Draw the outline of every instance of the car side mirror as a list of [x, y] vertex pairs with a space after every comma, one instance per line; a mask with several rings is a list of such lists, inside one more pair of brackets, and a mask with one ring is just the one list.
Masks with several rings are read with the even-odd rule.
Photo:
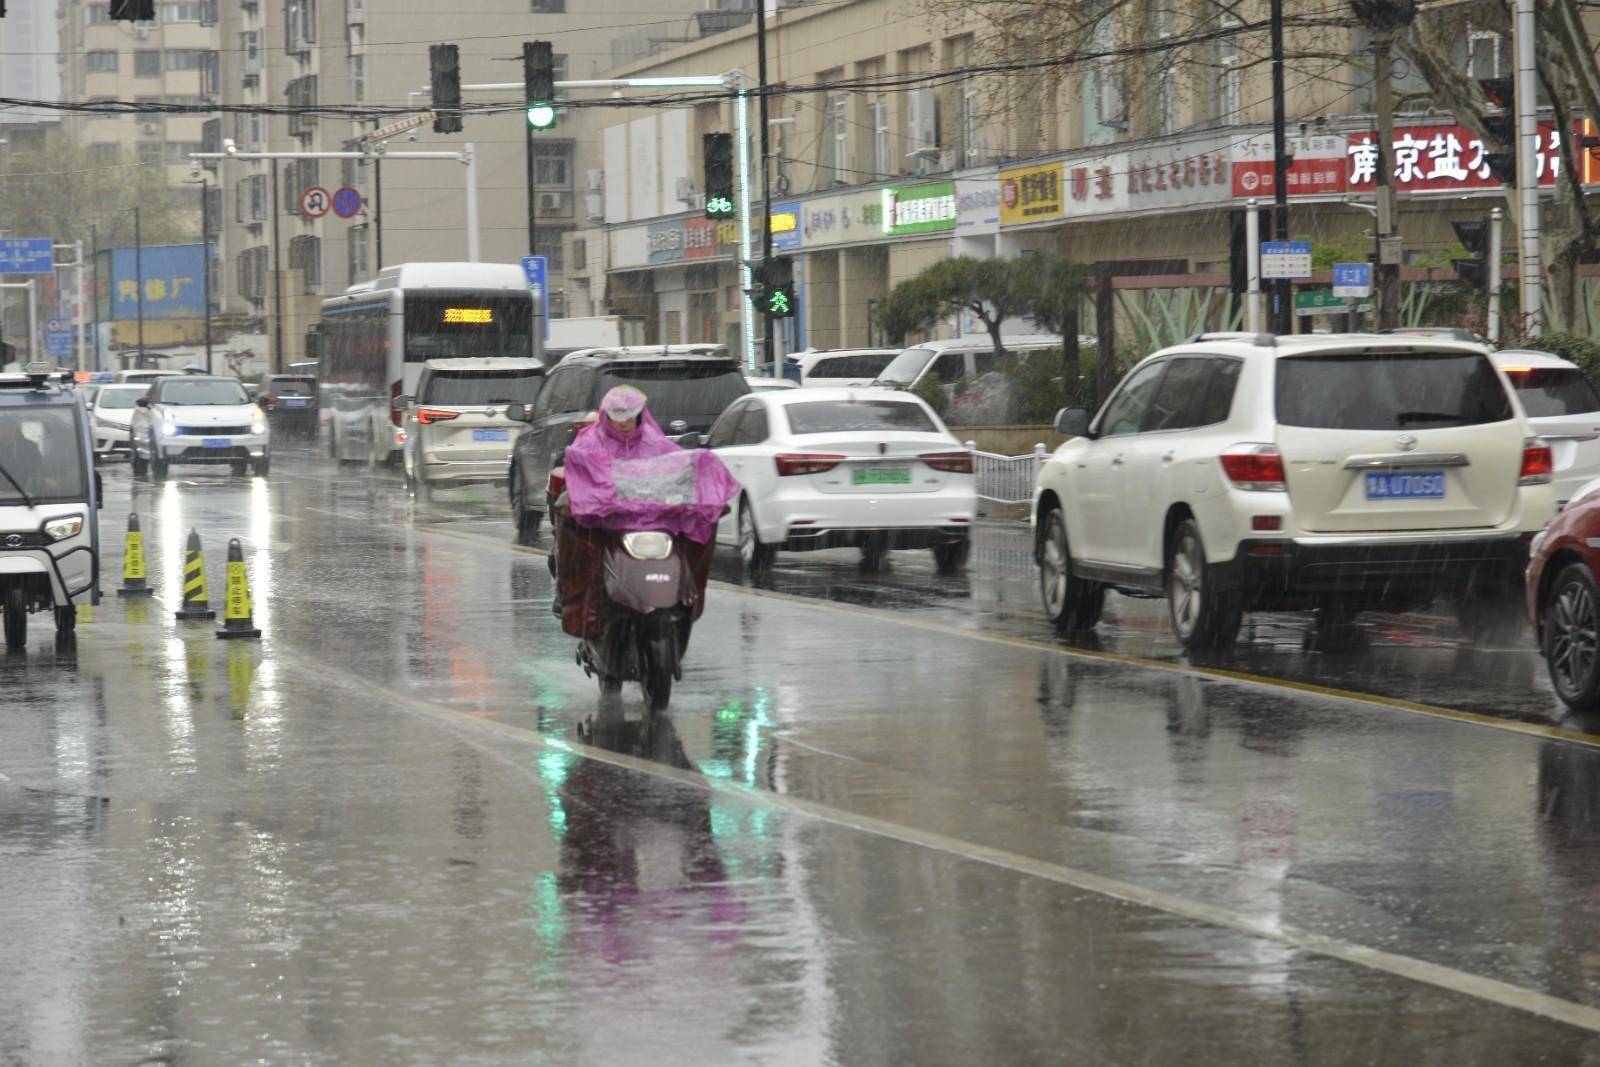
[[395, 397], [391, 402], [391, 409], [395, 411], [400, 411], [412, 404], [414, 400], [414, 396], [402, 394]]
[[142, 396], [137, 398], [135, 402], [136, 406], [142, 408], [148, 408], [150, 405], [149, 399]]
[[688, 449], [696, 449], [704, 447], [707, 435], [696, 432], [688, 432], [679, 435], [673, 439], [678, 446]]
[[1056, 414], [1055, 427], [1057, 433], [1069, 437], [1080, 437], [1089, 435], [1090, 414], [1086, 408], [1063, 408]]
[[521, 422], [525, 423], [530, 422], [530, 413], [527, 405], [520, 403], [513, 403], [508, 405], [505, 411], [505, 417], [513, 421]]

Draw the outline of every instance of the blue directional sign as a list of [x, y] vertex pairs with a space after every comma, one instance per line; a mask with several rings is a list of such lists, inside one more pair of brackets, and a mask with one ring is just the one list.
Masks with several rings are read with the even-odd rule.
[[25, 274], [50, 273], [54, 270], [52, 238], [0, 238], [0, 274]]
[[52, 357], [63, 358], [71, 357], [74, 338], [74, 324], [69, 318], [51, 318], [46, 321], [45, 342], [46, 340], [46, 354]]
[[1332, 266], [1333, 295], [1337, 298], [1361, 298], [1371, 295], [1371, 264], [1367, 262], [1337, 263]]
[[549, 317], [547, 311], [547, 257], [535, 255], [521, 257], [520, 262], [531, 290], [537, 302], [537, 313], [541, 319], [543, 339], [549, 341]]

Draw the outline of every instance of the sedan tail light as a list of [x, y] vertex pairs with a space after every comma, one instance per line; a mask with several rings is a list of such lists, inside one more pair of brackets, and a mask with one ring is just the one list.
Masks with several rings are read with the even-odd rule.
[[974, 469], [972, 452], [967, 451], [922, 454], [918, 458], [932, 470], [951, 473], [972, 474]]
[[1552, 481], [1553, 465], [1553, 456], [1551, 447], [1538, 438], [1529, 438], [1525, 442], [1522, 458], [1519, 485], [1531, 485], [1548, 484]]
[[1253, 491], [1286, 491], [1285, 472], [1281, 455], [1275, 445], [1246, 443], [1233, 446], [1224, 452], [1219, 458], [1226, 475], [1235, 488]]
[[263, 395], [260, 399], [262, 403], [269, 404], [276, 404], [279, 398], [272, 395]]
[[401, 394], [402, 382], [396, 381], [391, 383], [390, 396], [390, 418], [394, 426], [398, 427], [402, 426], [402, 413], [395, 405], [395, 401]]
[[826, 454], [778, 454], [774, 458], [778, 475], [782, 477], [824, 473], [833, 469], [846, 458], [842, 455]]
[[417, 412], [418, 422], [423, 425], [430, 425], [437, 422], [453, 420], [459, 417], [459, 412], [441, 409], [429, 408], [420, 408]]

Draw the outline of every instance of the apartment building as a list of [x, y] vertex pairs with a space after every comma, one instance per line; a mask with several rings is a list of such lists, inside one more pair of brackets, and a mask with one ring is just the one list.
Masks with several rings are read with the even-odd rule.
[[[784, 347], [870, 344], [874, 306], [894, 285], [946, 255], [1013, 256], [1049, 249], [1081, 262], [1160, 263], [1165, 271], [1225, 276], [1235, 222], [1250, 199], [1271, 202], [1270, 67], [1258, 61], [1262, 36], [1200, 34], [1204, 43], [1135, 60], [1052, 64], [1002, 75], [984, 73], [983, 26], [928, 16], [903, 0], [792, 1], [777, 5], [768, 22], [769, 79], [786, 91], [771, 102], [772, 244], [796, 261], [801, 314], [782, 329]], [[702, 218], [700, 134], [736, 130], [731, 102], [703, 102], [692, 107], [608, 110], [601, 113], [601, 224], [570, 236], [568, 290], [585, 294], [584, 312], [640, 315], [651, 341], [738, 341], [741, 302], [736, 271], [737, 225]], [[1321, 57], [1296, 62], [1289, 80], [1291, 221], [1295, 235], [1357, 243], [1371, 217], [1347, 201], [1372, 197], [1371, 78], [1358, 63], [1371, 46], [1362, 29], [1321, 28], [1291, 32], [1290, 50]], [[1395, 88], [1417, 110], [1397, 118], [1395, 153], [1408, 255], [1450, 245], [1450, 219], [1482, 214], [1503, 191], [1474, 153], [1472, 135], [1415, 93], [1426, 87], [1403, 67]], [[614, 69], [613, 77], [663, 76], [756, 69], [755, 29], [746, 26]], [[1173, 4], [1118, 5], [1085, 45], [1095, 51], [1174, 35]], [[1461, 67], [1482, 78], [1503, 73], [1504, 40], [1482, 31], [1460, 41]], [[1546, 184], [1553, 182], [1557, 143], [1548, 130], [1540, 143]], [[1238, 25], [1220, 6], [1215, 25], [1189, 26], [1189, 33]]]
[[[6, 17], [0, 23], [0, 95], [13, 98], [55, 100], [61, 96], [61, 79], [56, 66], [59, 43], [55, 0], [10, 0]], [[54, 121], [57, 113], [35, 109], [8, 108], [0, 112], [0, 136], [6, 136], [6, 128], [30, 125], [32, 129], [23, 133], [21, 140], [26, 146], [43, 137], [43, 130], [37, 126], [43, 120]]]
[[[155, 22], [111, 22], [109, 4], [101, 0], [59, 0], [55, 21], [60, 43], [58, 70], [62, 98], [77, 101], [117, 100], [201, 106], [217, 101], [218, 69], [217, 0], [159, 0]], [[170, 182], [177, 184], [188, 177], [191, 166], [187, 153], [200, 150], [207, 115], [77, 115], [64, 115], [64, 133], [87, 147], [93, 161], [106, 165], [127, 162], [164, 165]]]
[[[543, 39], [554, 44], [558, 79], [595, 77], [609, 67], [750, 19], [749, 0], [708, 11], [706, 0], [652, 0], [646, 19], [637, 0], [476, 0], [466, 11], [446, 4], [423, 9], [405, 0], [243, 0], [222, 11], [221, 94], [225, 103], [291, 105], [408, 105], [426, 111], [430, 43], [457, 43], [463, 84], [522, 83], [521, 41]], [[282, 281], [283, 361], [302, 359], [320, 300], [374, 274], [380, 265], [419, 260], [468, 259], [465, 167], [457, 161], [392, 159], [382, 160], [283, 160], [271, 162], [230, 160], [214, 167], [222, 187], [223, 310], [277, 327], [276, 289]], [[490, 116], [468, 115], [459, 134], [436, 134], [428, 121], [384, 142], [389, 151], [457, 152], [470, 143], [476, 158], [482, 260], [511, 263], [529, 252], [528, 144], [521, 110]], [[600, 166], [587, 114], [573, 111], [534, 139], [536, 249], [551, 258], [553, 310], [561, 312], [563, 234], [585, 220], [577, 175]], [[228, 115], [217, 133], [245, 151], [316, 152], [355, 150], [370, 133], [397, 120], [362, 121], [306, 115]], [[365, 207], [351, 219], [303, 214], [300, 197], [313, 186], [335, 192], [346, 185], [358, 191]], [[519, 90], [466, 94], [467, 101], [520, 100]]]

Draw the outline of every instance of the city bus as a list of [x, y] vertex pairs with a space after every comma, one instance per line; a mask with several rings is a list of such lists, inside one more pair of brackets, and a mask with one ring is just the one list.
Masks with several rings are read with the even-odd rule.
[[344, 294], [324, 301], [317, 330], [321, 405], [332, 457], [381, 465], [397, 458], [404, 439], [394, 398], [413, 392], [425, 360], [450, 357], [534, 357], [534, 302], [523, 271], [513, 263], [406, 263], [382, 269], [375, 279], [351, 286]]

